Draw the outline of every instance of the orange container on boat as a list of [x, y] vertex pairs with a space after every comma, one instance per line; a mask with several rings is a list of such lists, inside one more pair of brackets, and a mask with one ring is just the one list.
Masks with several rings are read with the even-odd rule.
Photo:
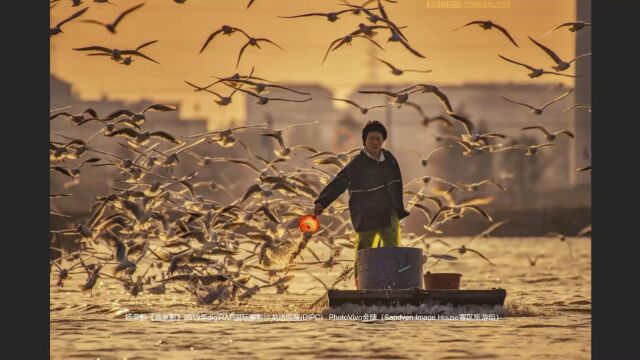
[[427, 272], [424, 276], [424, 282], [426, 290], [445, 290], [456, 289], [456, 290], [460, 288], [460, 282], [462, 274], [456, 273], [435, 273]]
[[320, 224], [316, 216], [312, 215], [305, 215], [299, 218], [299, 228], [301, 232], [306, 233], [313, 233], [317, 232], [320, 226]]

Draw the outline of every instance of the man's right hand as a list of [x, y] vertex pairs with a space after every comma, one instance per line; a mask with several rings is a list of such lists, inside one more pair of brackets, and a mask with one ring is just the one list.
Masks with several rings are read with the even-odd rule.
[[315, 207], [314, 208], [314, 215], [316, 216], [322, 214], [322, 213], [324, 210], [324, 206], [320, 203], [316, 203]]

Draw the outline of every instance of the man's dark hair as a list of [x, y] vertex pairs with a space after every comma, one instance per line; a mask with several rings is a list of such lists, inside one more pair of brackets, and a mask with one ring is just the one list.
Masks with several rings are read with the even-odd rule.
[[387, 131], [384, 125], [378, 121], [376, 120], [372, 120], [374, 121], [369, 121], [365, 126], [362, 131], [362, 136], [363, 144], [365, 143], [369, 132], [378, 132], [382, 134], [383, 140], [387, 140]]

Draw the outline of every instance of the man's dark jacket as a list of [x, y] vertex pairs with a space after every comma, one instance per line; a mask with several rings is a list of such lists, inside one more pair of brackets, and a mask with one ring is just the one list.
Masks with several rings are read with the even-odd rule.
[[353, 158], [326, 186], [318, 196], [314, 203], [321, 203], [325, 209], [348, 188], [349, 192], [349, 207], [351, 220], [355, 230], [359, 232], [387, 227], [390, 223], [391, 210], [394, 209], [400, 220], [410, 214], [404, 209], [402, 191], [402, 178], [398, 163], [394, 156], [387, 150], [381, 149], [384, 154], [384, 161], [378, 161], [365, 154], [364, 149]]

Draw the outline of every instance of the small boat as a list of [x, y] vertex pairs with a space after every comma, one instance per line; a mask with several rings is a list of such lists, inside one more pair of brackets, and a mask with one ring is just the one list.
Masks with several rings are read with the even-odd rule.
[[483, 289], [459, 289], [461, 274], [453, 273], [431, 273], [423, 274], [422, 269], [424, 262], [422, 249], [407, 247], [383, 247], [358, 250], [359, 290], [344, 290], [330, 289], [327, 293], [328, 306], [332, 308], [347, 304], [370, 306], [374, 305], [393, 306], [397, 305], [448, 304], [455, 306], [470, 305], [503, 305], [506, 297], [506, 290], [501, 288]]
[[411, 289], [377, 289], [355, 290], [342, 290], [332, 289], [328, 291], [327, 295], [329, 307], [333, 308], [348, 304], [363, 305], [367, 306], [378, 305], [388, 306], [405, 305], [411, 305], [418, 306], [422, 304], [449, 304], [454, 306], [469, 305], [504, 305], [504, 301], [506, 297], [506, 290], [501, 288], [496, 288], [485, 290], [426, 290], [418, 288]]

